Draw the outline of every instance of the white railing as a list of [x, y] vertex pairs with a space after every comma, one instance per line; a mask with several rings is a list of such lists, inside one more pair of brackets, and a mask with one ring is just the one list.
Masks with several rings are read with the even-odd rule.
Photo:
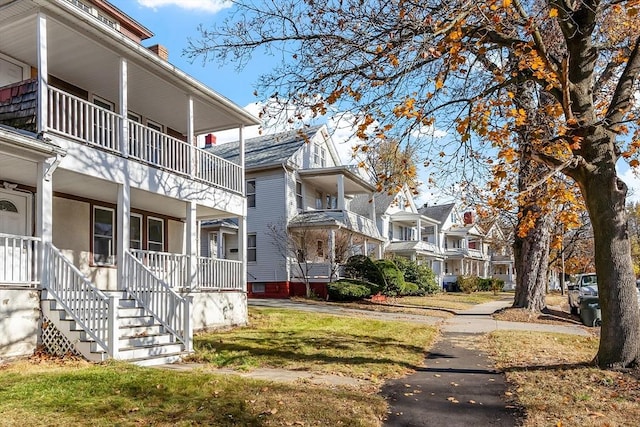
[[113, 112], [93, 104], [87, 101], [51, 87], [48, 90], [48, 125], [50, 129], [116, 153], [120, 153], [120, 137], [121, 117]]
[[124, 256], [125, 266], [125, 275], [127, 282], [125, 286], [128, 293], [158, 321], [171, 334], [179, 341], [183, 343], [187, 352], [191, 347], [191, 323], [190, 303], [189, 298], [184, 298], [179, 295], [164, 281], [155, 276], [153, 272], [139, 260], [127, 251]]
[[329, 279], [331, 274], [331, 264], [327, 263], [311, 263], [313, 262], [302, 263], [292, 262], [292, 276], [295, 278], [320, 279]]
[[109, 110], [50, 86], [48, 90], [48, 129], [107, 150], [119, 155], [125, 153], [134, 160], [205, 182], [223, 189], [241, 193], [243, 188], [244, 170], [239, 165], [221, 158], [188, 143], [136, 122], [127, 119], [129, 135], [128, 141], [123, 148], [121, 141], [121, 131], [123, 117]]
[[380, 235], [375, 222], [369, 218], [363, 216], [351, 211], [345, 210], [345, 214], [351, 227], [354, 230], [372, 237], [380, 239]]
[[130, 249], [130, 253], [147, 268], [159, 279], [163, 281], [173, 288], [179, 288], [188, 287], [187, 272], [188, 255], [159, 252], [144, 250]]
[[238, 261], [212, 258], [198, 257], [198, 285], [200, 289], [207, 290], [243, 290], [242, 269], [242, 262]]
[[39, 255], [41, 252], [41, 239], [34, 237], [12, 235], [0, 233], [0, 284], [7, 284], [19, 286], [27, 286], [34, 287], [38, 285], [40, 280], [39, 267]]
[[103, 349], [113, 356], [113, 346], [117, 341], [117, 330], [114, 320], [115, 316], [115, 308], [112, 300], [90, 282], [59, 250], [49, 243], [46, 248], [45, 254], [48, 278], [46, 288], [50, 294], [85, 332]]
[[195, 164], [197, 168], [196, 178], [214, 184], [222, 188], [237, 192], [242, 192], [242, 185], [244, 177], [244, 171], [239, 165], [221, 158], [197, 147], [194, 151], [196, 158]]
[[191, 146], [187, 143], [178, 139], [169, 136], [161, 132], [138, 123], [129, 120], [129, 141], [128, 152], [129, 156], [140, 161], [165, 169], [183, 174], [189, 175], [191, 170]]

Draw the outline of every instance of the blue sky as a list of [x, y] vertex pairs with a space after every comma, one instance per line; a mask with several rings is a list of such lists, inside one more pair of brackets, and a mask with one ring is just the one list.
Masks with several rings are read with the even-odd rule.
[[[231, 9], [232, 4], [224, 0], [108, 0], [114, 5], [149, 29], [155, 36], [144, 42], [145, 46], [161, 44], [168, 48], [170, 62], [242, 107], [247, 107], [258, 100], [253, 96], [254, 86], [260, 74], [269, 70], [276, 64], [277, 58], [261, 55], [256, 56], [242, 71], [237, 71], [232, 63], [223, 67], [213, 61], [203, 64], [201, 59], [191, 63], [181, 54], [189, 38], [199, 38], [197, 27], [202, 24], [206, 27], [222, 22]], [[619, 173], [631, 189], [629, 201], [640, 201], [640, 180], [625, 163], [619, 162]], [[350, 143], [341, 140], [341, 134], [338, 130], [332, 137], [342, 157], [346, 160], [350, 151]], [[429, 191], [424, 187], [420, 199], [429, 198]], [[248, 134], [257, 134], [257, 129]], [[236, 133], [229, 138], [235, 138]]]

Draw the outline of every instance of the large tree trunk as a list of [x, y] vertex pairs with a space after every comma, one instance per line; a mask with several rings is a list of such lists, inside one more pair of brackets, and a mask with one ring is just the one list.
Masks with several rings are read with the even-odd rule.
[[537, 219], [535, 225], [524, 238], [516, 236], [514, 242], [514, 261], [516, 269], [516, 286], [513, 307], [524, 308], [534, 311], [541, 311], [545, 306], [545, 294], [548, 268], [551, 221], [549, 215], [543, 215]]
[[593, 227], [595, 246], [595, 261], [598, 280], [599, 296], [602, 318], [601, 338], [596, 363], [603, 368], [615, 368], [638, 367], [640, 363], [640, 313], [638, 305], [628, 231], [627, 217], [625, 207], [627, 187], [617, 176], [613, 165], [604, 164], [599, 171], [586, 175], [579, 183], [585, 199]]

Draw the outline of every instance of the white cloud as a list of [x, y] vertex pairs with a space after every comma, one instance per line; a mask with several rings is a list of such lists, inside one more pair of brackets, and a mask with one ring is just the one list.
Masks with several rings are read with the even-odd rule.
[[216, 13], [224, 9], [232, 7], [233, 3], [228, 0], [138, 0], [138, 3], [142, 6], [154, 9], [167, 6], [176, 6], [183, 9], [194, 11], [200, 11], [210, 13]]

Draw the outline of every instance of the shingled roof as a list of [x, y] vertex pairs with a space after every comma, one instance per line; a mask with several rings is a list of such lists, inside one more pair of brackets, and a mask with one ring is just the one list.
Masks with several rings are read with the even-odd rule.
[[[297, 152], [300, 147], [317, 133], [322, 126], [318, 125], [299, 130], [293, 130], [271, 135], [265, 135], [245, 140], [245, 169], [255, 169], [281, 165]], [[238, 163], [239, 159], [239, 141], [215, 145], [205, 149], [211, 153], [230, 161]]]
[[449, 204], [429, 206], [424, 206], [418, 210], [421, 214], [436, 220], [443, 224], [455, 206], [455, 203], [449, 203]]

